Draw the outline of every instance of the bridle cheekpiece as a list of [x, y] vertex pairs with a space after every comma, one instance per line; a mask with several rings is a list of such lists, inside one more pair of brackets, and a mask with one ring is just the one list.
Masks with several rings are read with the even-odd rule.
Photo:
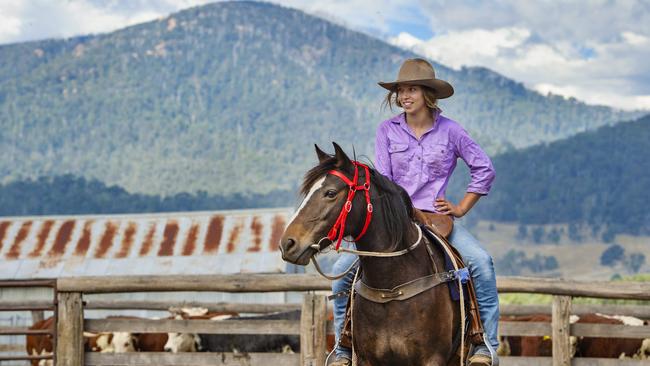
[[[373, 206], [370, 199], [370, 177], [369, 168], [365, 165], [356, 161], [352, 161], [355, 167], [353, 179], [351, 180], [342, 173], [336, 170], [330, 170], [328, 173], [338, 177], [348, 185], [349, 189], [346, 201], [334, 225], [330, 230], [327, 236], [331, 241], [337, 240], [335, 248], [338, 251], [344, 235], [346, 219], [352, 208], [352, 202], [357, 191], [364, 191], [367, 203], [366, 208], [367, 212], [363, 228], [358, 236], [354, 240], [356, 243], [366, 232], [372, 219]], [[359, 175], [359, 166], [365, 170], [365, 183], [362, 185], [358, 185]]]

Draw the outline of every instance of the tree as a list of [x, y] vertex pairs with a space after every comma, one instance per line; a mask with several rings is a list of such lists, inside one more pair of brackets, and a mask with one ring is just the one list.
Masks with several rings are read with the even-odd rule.
[[568, 227], [568, 235], [569, 239], [575, 242], [582, 242], [583, 238], [580, 232], [579, 227], [575, 222], [571, 222]]
[[550, 270], [557, 269], [559, 266], [557, 260], [554, 256], [547, 256], [545, 257], [544, 268], [546, 270]]
[[616, 232], [613, 230], [609, 228], [605, 230], [602, 235], [601, 238], [605, 243], [613, 243], [616, 235]]
[[547, 240], [553, 243], [558, 244], [561, 238], [560, 233], [557, 229], [558, 228], [552, 228], [547, 235]]
[[528, 235], [528, 230], [526, 225], [522, 224], [521, 224], [518, 226], [518, 230], [516, 238], [517, 240], [522, 241], [526, 239]]
[[606, 249], [601, 255], [600, 260], [601, 265], [608, 266], [614, 266], [618, 262], [622, 261], [624, 258], [624, 248], [617, 244], [614, 244]]
[[534, 228], [532, 232], [532, 236], [533, 242], [537, 244], [541, 243], [544, 236], [544, 228], [541, 226], [537, 226], [539, 227]]
[[630, 268], [632, 273], [638, 273], [639, 269], [645, 264], [645, 255], [641, 253], [637, 252], [634, 252], [629, 255], [626, 260], [627, 264]]

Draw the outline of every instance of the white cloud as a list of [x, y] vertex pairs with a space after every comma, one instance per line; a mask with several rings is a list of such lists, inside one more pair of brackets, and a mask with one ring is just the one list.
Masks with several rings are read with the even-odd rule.
[[332, 0], [324, 1], [302, 0], [269, 0], [272, 2], [299, 9], [308, 13], [328, 19], [351, 28], [373, 34], [380, 37], [388, 35], [391, 30], [391, 23], [397, 21], [413, 21], [426, 24], [427, 19], [419, 14], [421, 9], [416, 2], [409, 0]]
[[405, 33], [389, 39], [391, 43], [414, 51], [444, 64], [457, 68], [464, 66], [485, 66], [508, 77], [524, 82], [527, 86], [544, 94], [549, 92], [567, 97], [573, 97], [591, 104], [601, 104], [624, 109], [650, 109], [650, 79], [634, 80], [640, 71], [646, 74], [650, 73], [650, 66], [643, 61], [650, 57], [650, 38], [631, 32], [623, 32], [609, 41], [601, 41], [593, 40], [581, 46], [591, 50], [587, 56], [581, 54], [581, 48], [568, 41], [559, 41], [553, 44], [534, 36], [533, 31], [522, 27], [509, 27], [490, 29], [468, 29], [457, 31], [450, 31], [423, 41]]
[[513, 49], [519, 46], [529, 38], [530, 34], [526, 29], [516, 28], [502, 28], [492, 31], [481, 29], [475, 29], [459, 32], [449, 32], [424, 41], [404, 32], [400, 33], [397, 37], [389, 38], [389, 42], [398, 46], [411, 49], [450, 67], [459, 68], [464, 65], [481, 65], [484, 60], [494, 58], [507, 49]]
[[640, 46], [648, 43], [648, 37], [632, 32], [622, 32], [621, 35], [624, 40], [628, 43], [632, 45]]
[[101, 0], [76, 0], [72, 1], [50, 0], [17, 0], [10, 2], [6, 1], [0, 2], [0, 43], [12, 43], [51, 38], [62, 38], [80, 35], [108, 32], [143, 22], [150, 21], [188, 7], [207, 3], [209, 0], [174, 0], [152, 1], [142, 0], [138, 1], [118, 0], [108, 2]]
[[0, 4], [0, 43], [2, 43], [6, 40], [9, 40], [20, 35], [23, 23], [19, 16], [17, 16], [19, 4], [4, 2]]

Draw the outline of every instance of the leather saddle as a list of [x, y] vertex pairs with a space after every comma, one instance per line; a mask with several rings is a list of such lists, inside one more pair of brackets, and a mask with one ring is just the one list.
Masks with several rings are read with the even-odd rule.
[[418, 222], [427, 226], [434, 232], [439, 235], [447, 239], [448, 239], [453, 229], [453, 219], [448, 215], [440, 214], [432, 212], [419, 210], [414, 208], [414, 219]]

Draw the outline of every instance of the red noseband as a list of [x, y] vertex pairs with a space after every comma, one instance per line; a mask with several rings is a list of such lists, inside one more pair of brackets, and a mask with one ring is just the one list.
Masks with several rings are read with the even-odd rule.
[[[352, 202], [357, 191], [361, 190], [365, 192], [367, 207], [367, 212], [365, 222], [361, 232], [354, 240], [355, 242], [361, 238], [366, 233], [372, 217], [373, 207], [371, 203], [369, 190], [370, 186], [370, 177], [369, 170], [367, 166], [358, 162], [353, 161], [355, 168], [353, 180], [351, 180], [339, 171], [333, 170], [329, 171], [329, 173], [338, 177], [348, 185], [349, 189], [348, 195], [345, 203], [334, 225], [330, 230], [327, 236], [332, 242], [338, 237], [335, 249], [338, 250], [342, 241], [345, 229], [345, 225], [347, 217], [352, 208]], [[363, 167], [365, 171], [365, 183], [362, 185], [358, 185], [359, 173], [359, 167]]]

